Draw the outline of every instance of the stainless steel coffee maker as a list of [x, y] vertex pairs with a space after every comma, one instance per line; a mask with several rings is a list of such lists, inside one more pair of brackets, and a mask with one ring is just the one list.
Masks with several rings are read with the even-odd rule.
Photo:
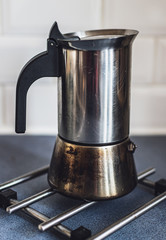
[[58, 77], [58, 135], [53, 153], [48, 176], [49, 184], [59, 192], [68, 196], [91, 200], [99, 200], [119, 197], [130, 192], [137, 185], [137, 178], [133, 156], [135, 145], [129, 138], [130, 89], [131, 61], [131, 50], [133, 41], [138, 32], [134, 30], [116, 29], [96, 30], [72, 33], [62, 35], [58, 28], [57, 23], [54, 23], [47, 42], [47, 51], [40, 54], [35, 57], [26, 64], [21, 73], [18, 80], [16, 94], [16, 133], [25, 133], [26, 115], [26, 97], [28, 89], [33, 82], [42, 77]]

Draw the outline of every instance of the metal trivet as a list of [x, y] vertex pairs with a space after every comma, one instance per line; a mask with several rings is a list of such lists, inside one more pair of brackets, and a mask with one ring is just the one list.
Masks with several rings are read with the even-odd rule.
[[154, 190], [156, 196], [150, 201], [145, 204], [121, 219], [109, 226], [104, 229], [98, 233], [92, 236], [90, 230], [82, 226], [74, 230], [72, 230], [65, 226], [60, 223], [65, 220], [80, 212], [89, 207], [98, 203], [94, 201], [90, 202], [85, 200], [81, 204], [66, 211], [54, 217], [50, 218], [46, 216], [40, 212], [28, 206], [29, 205], [47, 197], [57, 193], [57, 191], [50, 188], [36, 194], [25, 199], [21, 201], [17, 201], [17, 193], [9, 188], [14, 186], [47, 173], [49, 165], [18, 177], [4, 183], [0, 185], [0, 207], [4, 208], [8, 213], [12, 213], [18, 210], [37, 220], [41, 222], [38, 226], [39, 230], [44, 231], [50, 228], [52, 228], [60, 233], [69, 239], [76, 240], [81, 240], [85, 239], [92, 240], [100, 240], [105, 238], [119, 229], [126, 225], [140, 216], [158, 204], [166, 199], [166, 179], [161, 179], [157, 182], [153, 182], [145, 178], [156, 172], [155, 169], [151, 168], [142, 172], [138, 176], [138, 182]]

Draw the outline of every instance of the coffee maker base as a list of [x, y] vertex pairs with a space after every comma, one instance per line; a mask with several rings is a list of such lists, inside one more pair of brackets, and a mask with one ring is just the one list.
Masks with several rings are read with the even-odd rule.
[[49, 184], [59, 192], [68, 196], [78, 198], [90, 200], [101, 200], [115, 198], [122, 196], [128, 193], [133, 190], [137, 183], [137, 176], [133, 157], [133, 153], [135, 149], [135, 145], [128, 138], [120, 143], [102, 146], [87, 146], [68, 142], [59, 137], [57, 138], [52, 158], [49, 170], [48, 178]]

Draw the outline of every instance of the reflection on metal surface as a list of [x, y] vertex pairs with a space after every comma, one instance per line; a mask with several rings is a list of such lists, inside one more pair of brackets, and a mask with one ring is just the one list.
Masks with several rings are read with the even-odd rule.
[[58, 191], [66, 195], [79, 198], [93, 200], [99, 200], [119, 197], [131, 191], [135, 187], [137, 182], [137, 177], [133, 157], [133, 153], [128, 150], [128, 146], [132, 142], [128, 139], [120, 143], [115, 145], [101, 146], [86, 146], [78, 145], [66, 142], [58, 137], [56, 143], [50, 167], [48, 177], [50, 185]]
[[165, 192], [154, 198], [150, 201], [145, 204], [128, 215], [116, 222], [104, 229], [100, 232], [93, 236], [87, 239], [90, 240], [101, 240], [107, 237], [118, 230], [126, 225], [148, 211], [152, 208], [154, 207], [163, 201], [166, 200], [166, 192]]
[[156, 170], [155, 168], [149, 168], [151, 169], [145, 170], [145, 171], [140, 173], [140, 175], [139, 173], [137, 179], [138, 177], [138, 181], [140, 181], [153, 174], [157, 171]]
[[59, 120], [58, 124], [59, 128], [59, 135], [69, 141], [92, 144], [107, 143], [119, 141], [125, 139], [129, 133], [129, 103], [130, 95], [129, 97], [130, 89], [130, 48], [120, 49], [108, 49], [101, 51], [88, 51], [66, 50], [63, 51], [65, 62], [65, 73], [59, 81], [59, 92], [58, 90], [59, 98], [59, 112], [58, 116]]
[[85, 202], [81, 204], [76, 207], [73, 207], [73, 208], [66, 211], [54, 217], [49, 219], [50, 220], [43, 222], [45, 223], [42, 223], [38, 226], [39, 230], [44, 231], [51, 227], [60, 223], [80, 212], [88, 208], [96, 203], [97, 202]]
[[12, 205], [6, 208], [6, 211], [11, 214], [12, 213], [19, 210], [19, 209], [23, 208], [40, 200], [41, 199], [43, 199], [56, 193], [56, 191], [52, 189], [48, 188], [50, 189], [47, 189], [34, 195], [23, 200], [18, 203]]
[[[49, 219], [48, 217], [36, 210], [30, 207], [25, 207], [27, 208], [22, 208], [21, 211], [22, 211], [28, 215], [42, 222], [48, 221]], [[71, 237], [71, 230], [65, 226], [61, 225], [63, 224], [59, 224], [55, 226], [53, 226], [53, 229], [59, 232], [65, 236], [69, 238]], [[19, 204], [19, 201], [13, 199], [9, 201], [12, 203], [10, 204]]]
[[[88, 44], [95, 45], [91, 48], [84, 49], [82, 45], [88, 41], [85, 40], [66, 42], [66, 40], [60, 41], [60, 46], [62, 43], [62, 54], [61, 59], [62, 71], [62, 75], [59, 79], [58, 96], [58, 132], [61, 137], [67, 141], [71, 141], [84, 144], [96, 144], [111, 143], [124, 140], [129, 134], [129, 115], [130, 93], [131, 50], [132, 43], [138, 31], [110, 30], [101, 30], [97, 31], [88, 31], [81, 35], [88, 39], [93, 37], [93, 40], [89, 40]], [[75, 44], [79, 45], [79, 48], [71, 47]], [[70, 44], [70, 48], [63, 43]], [[81, 39], [80, 33], [76, 33]], [[94, 48], [99, 44], [98, 49]], [[97, 37], [104, 38], [99, 40]], [[118, 37], [114, 38], [115, 34]]]
[[49, 165], [48, 165], [46, 166], [45, 166], [41, 168], [31, 172], [29, 172], [25, 174], [18, 177], [12, 179], [8, 181], [3, 183], [4, 184], [0, 184], [0, 191], [4, 190], [11, 187], [15, 186], [19, 184], [27, 181], [37, 177], [43, 174], [46, 174], [48, 171]]

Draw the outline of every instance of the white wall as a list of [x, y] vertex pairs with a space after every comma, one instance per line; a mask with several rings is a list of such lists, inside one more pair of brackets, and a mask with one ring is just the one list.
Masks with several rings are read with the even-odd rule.
[[[50, 28], [55, 20], [59, 23], [59, 27], [63, 33], [72, 31], [83, 30], [98, 28], [130, 28], [139, 30], [140, 34], [136, 39], [133, 45], [132, 92], [131, 124], [131, 132], [134, 134], [166, 134], [166, 31], [166, 0], [160, 0], [83, 0], [0, 0], [0, 133], [14, 133], [15, 103], [15, 89], [17, 78], [22, 67], [30, 58], [46, 49], [46, 40], [48, 36]], [[31, 88], [28, 95], [27, 124], [27, 133], [49, 133], [53, 134], [57, 132], [57, 118], [56, 79], [47, 79], [38, 80]]]

